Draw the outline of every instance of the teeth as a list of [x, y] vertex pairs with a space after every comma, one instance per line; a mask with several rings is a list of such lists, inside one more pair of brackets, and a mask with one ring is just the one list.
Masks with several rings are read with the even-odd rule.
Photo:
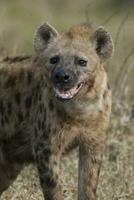
[[63, 99], [70, 99], [76, 94], [77, 94], [81, 87], [82, 87], [83, 83], [79, 83], [78, 85], [67, 91], [60, 91], [56, 88], [54, 89], [57, 97], [59, 97]]

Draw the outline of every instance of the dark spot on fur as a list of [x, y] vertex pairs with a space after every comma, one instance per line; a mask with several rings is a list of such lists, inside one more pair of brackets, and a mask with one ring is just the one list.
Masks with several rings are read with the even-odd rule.
[[107, 90], [105, 90], [103, 94], [103, 98], [105, 99], [107, 94]]
[[13, 77], [9, 77], [7, 81], [6, 86], [7, 88], [12, 87], [16, 86], [15, 85], [16, 79]]
[[11, 115], [12, 111], [12, 103], [10, 102], [8, 102], [7, 107], [7, 112], [9, 116]]
[[23, 119], [23, 115], [21, 111], [20, 113], [19, 111], [18, 116], [19, 123], [22, 123]]
[[34, 90], [34, 96], [33, 94], [34, 98], [34, 102], [35, 104], [38, 100], [39, 93], [40, 89], [40, 85], [38, 83]]
[[53, 134], [57, 133], [56, 132], [56, 128], [53, 128]]
[[39, 93], [38, 96], [38, 100], [41, 101], [42, 97], [41, 93]]
[[19, 75], [19, 80], [22, 81], [24, 80], [24, 76], [25, 74], [24, 69], [21, 69], [21, 71]]
[[32, 98], [31, 97], [27, 97], [25, 101], [25, 105], [26, 109], [30, 109], [31, 107], [32, 102]]
[[56, 167], [58, 163], [55, 161], [54, 160], [54, 164]]
[[96, 194], [96, 192], [97, 186], [93, 188], [93, 193]]
[[66, 117], [65, 111], [64, 113], [62, 109], [57, 109], [57, 116], [61, 116], [61, 117], [63, 120], [67, 118]]
[[39, 108], [39, 109], [42, 114], [43, 110], [43, 103], [40, 103]]
[[19, 105], [21, 100], [21, 96], [19, 92], [18, 91], [15, 95], [15, 100], [18, 105]]
[[39, 136], [38, 135], [38, 132], [36, 127], [34, 130], [35, 137]]
[[39, 92], [40, 86], [39, 82], [36, 87], [36, 90], [38, 94]]
[[9, 119], [8, 116], [5, 115], [4, 119], [5, 123], [9, 124], [7, 123], [9, 123]]
[[50, 134], [51, 128], [51, 126], [48, 122], [47, 126], [47, 130], [48, 134]]
[[111, 89], [109, 84], [107, 84], [108, 91], [109, 90]]
[[37, 92], [35, 92], [33, 96], [32, 94], [33, 98], [33, 103], [36, 104], [38, 100], [37, 96]]
[[48, 146], [46, 145], [43, 150], [43, 152], [45, 156], [49, 156], [51, 154], [51, 150], [50, 146]]
[[29, 86], [30, 85], [32, 80], [32, 72], [28, 72], [27, 78], [27, 82]]
[[46, 126], [43, 131], [43, 139], [46, 140], [49, 138], [49, 134], [46, 129]]
[[[39, 140], [41, 141], [39, 141], [34, 145], [34, 149], [37, 155], [36, 155], [38, 159], [45, 159], [43, 158], [45, 157], [42, 158], [42, 151], [44, 148], [44, 144], [42, 139]], [[38, 134], [37, 132], [37, 136], [38, 138]], [[38, 140], [38, 139], [37, 138], [37, 140]]]
[[90, 91], [93, 87], [95, 82], [94, 77], [92, 77], [92, 78], [88, 83], [88, 91]]
[[5, 123], [3, 117], [1, 119], [1, 126], [3, 127]]
[[41, 130], [41, 122], [42, 121], [38, 120], [38, 129]]
[[43, 117], [45, 123], [46, 121], [46, 109], [44, 109], [44, 116]]
[[61, 145], [59, 143], [58, 148], [59, 149], [61, 149]]
[[45, 162], [49, 162], [50, 157], [49, 156], [45, 156], [45, 158], [44, 156]]
[[51, 99], [49, 102], [49, 109], [52, 111], [54, 108], [53, 101]]
[[56, 181], [59, 177], [58, 174], [55, 175]]
[[45, 128], [45, 124], [43, 120], [42, 125], [42, 130], [46, 129]]
[[38, 169], [40, 174], [44, 174], [45, 172], [49, 170], [49, 168], [47, 164], [45, 163], [44, 165], [44, 163], [41, 158], [40, 160], [39, 158], [38, 163]]
[[4, 110], [4, 108], [3, 101], [0, 101], [0, 112], [2, 116], [4, 113], [5, 108]]

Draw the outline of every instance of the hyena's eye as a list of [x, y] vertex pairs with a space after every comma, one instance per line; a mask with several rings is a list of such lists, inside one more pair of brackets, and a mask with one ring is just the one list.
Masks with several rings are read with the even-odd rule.
[[76, 62], [78, 62], [78, 65], [85, 67], [87, 66], [87, 60], [81, 59], [80, 59]]
[[60, 59], [59, 56], [53, 56], [55, 57], [51, 57], [49, 61], [51, 65], [52, 64], [57, 64], [58, 63]]

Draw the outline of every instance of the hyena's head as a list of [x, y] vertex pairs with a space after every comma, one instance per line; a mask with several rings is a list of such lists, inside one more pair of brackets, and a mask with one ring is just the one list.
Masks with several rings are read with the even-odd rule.
[[[67, 32], [64, 32], [60, 34], [51, 26], [46, 23], [44, 25], [40, 26], [36, 33], [34, 40], [34, 47], [38, 56], [39, 56], [47, 71], [49, 85], [52, 90], [52, 94], [59, 100], [73, 101], [75, 99], [80, 99], [85, 98], [86, 95], [90, 96], [90, 92], [92, 91], [92, 88], [99, 87], [103, 84], [105, 76], [104, 74], [104, 78], [101, 72], [104, 72], [103, 64], [111, 57], [113, 49], [112, 41], [110, 36], [108, 32], [101, 27], [95, 30], [87, 25], [81, 25], [70, 28]], [[98, 82], [98, 86], [94, 85]]]

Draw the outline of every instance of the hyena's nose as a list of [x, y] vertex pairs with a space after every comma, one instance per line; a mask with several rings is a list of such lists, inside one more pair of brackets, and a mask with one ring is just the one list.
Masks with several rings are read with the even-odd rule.
[[54, 78], [54, 82], [57, 83], [69, 83], [70, 82], [72, 78], [71, 79], [71, 74], [70, 73], [66, 71], [61, 70], [56, 72], [55, 71]]

